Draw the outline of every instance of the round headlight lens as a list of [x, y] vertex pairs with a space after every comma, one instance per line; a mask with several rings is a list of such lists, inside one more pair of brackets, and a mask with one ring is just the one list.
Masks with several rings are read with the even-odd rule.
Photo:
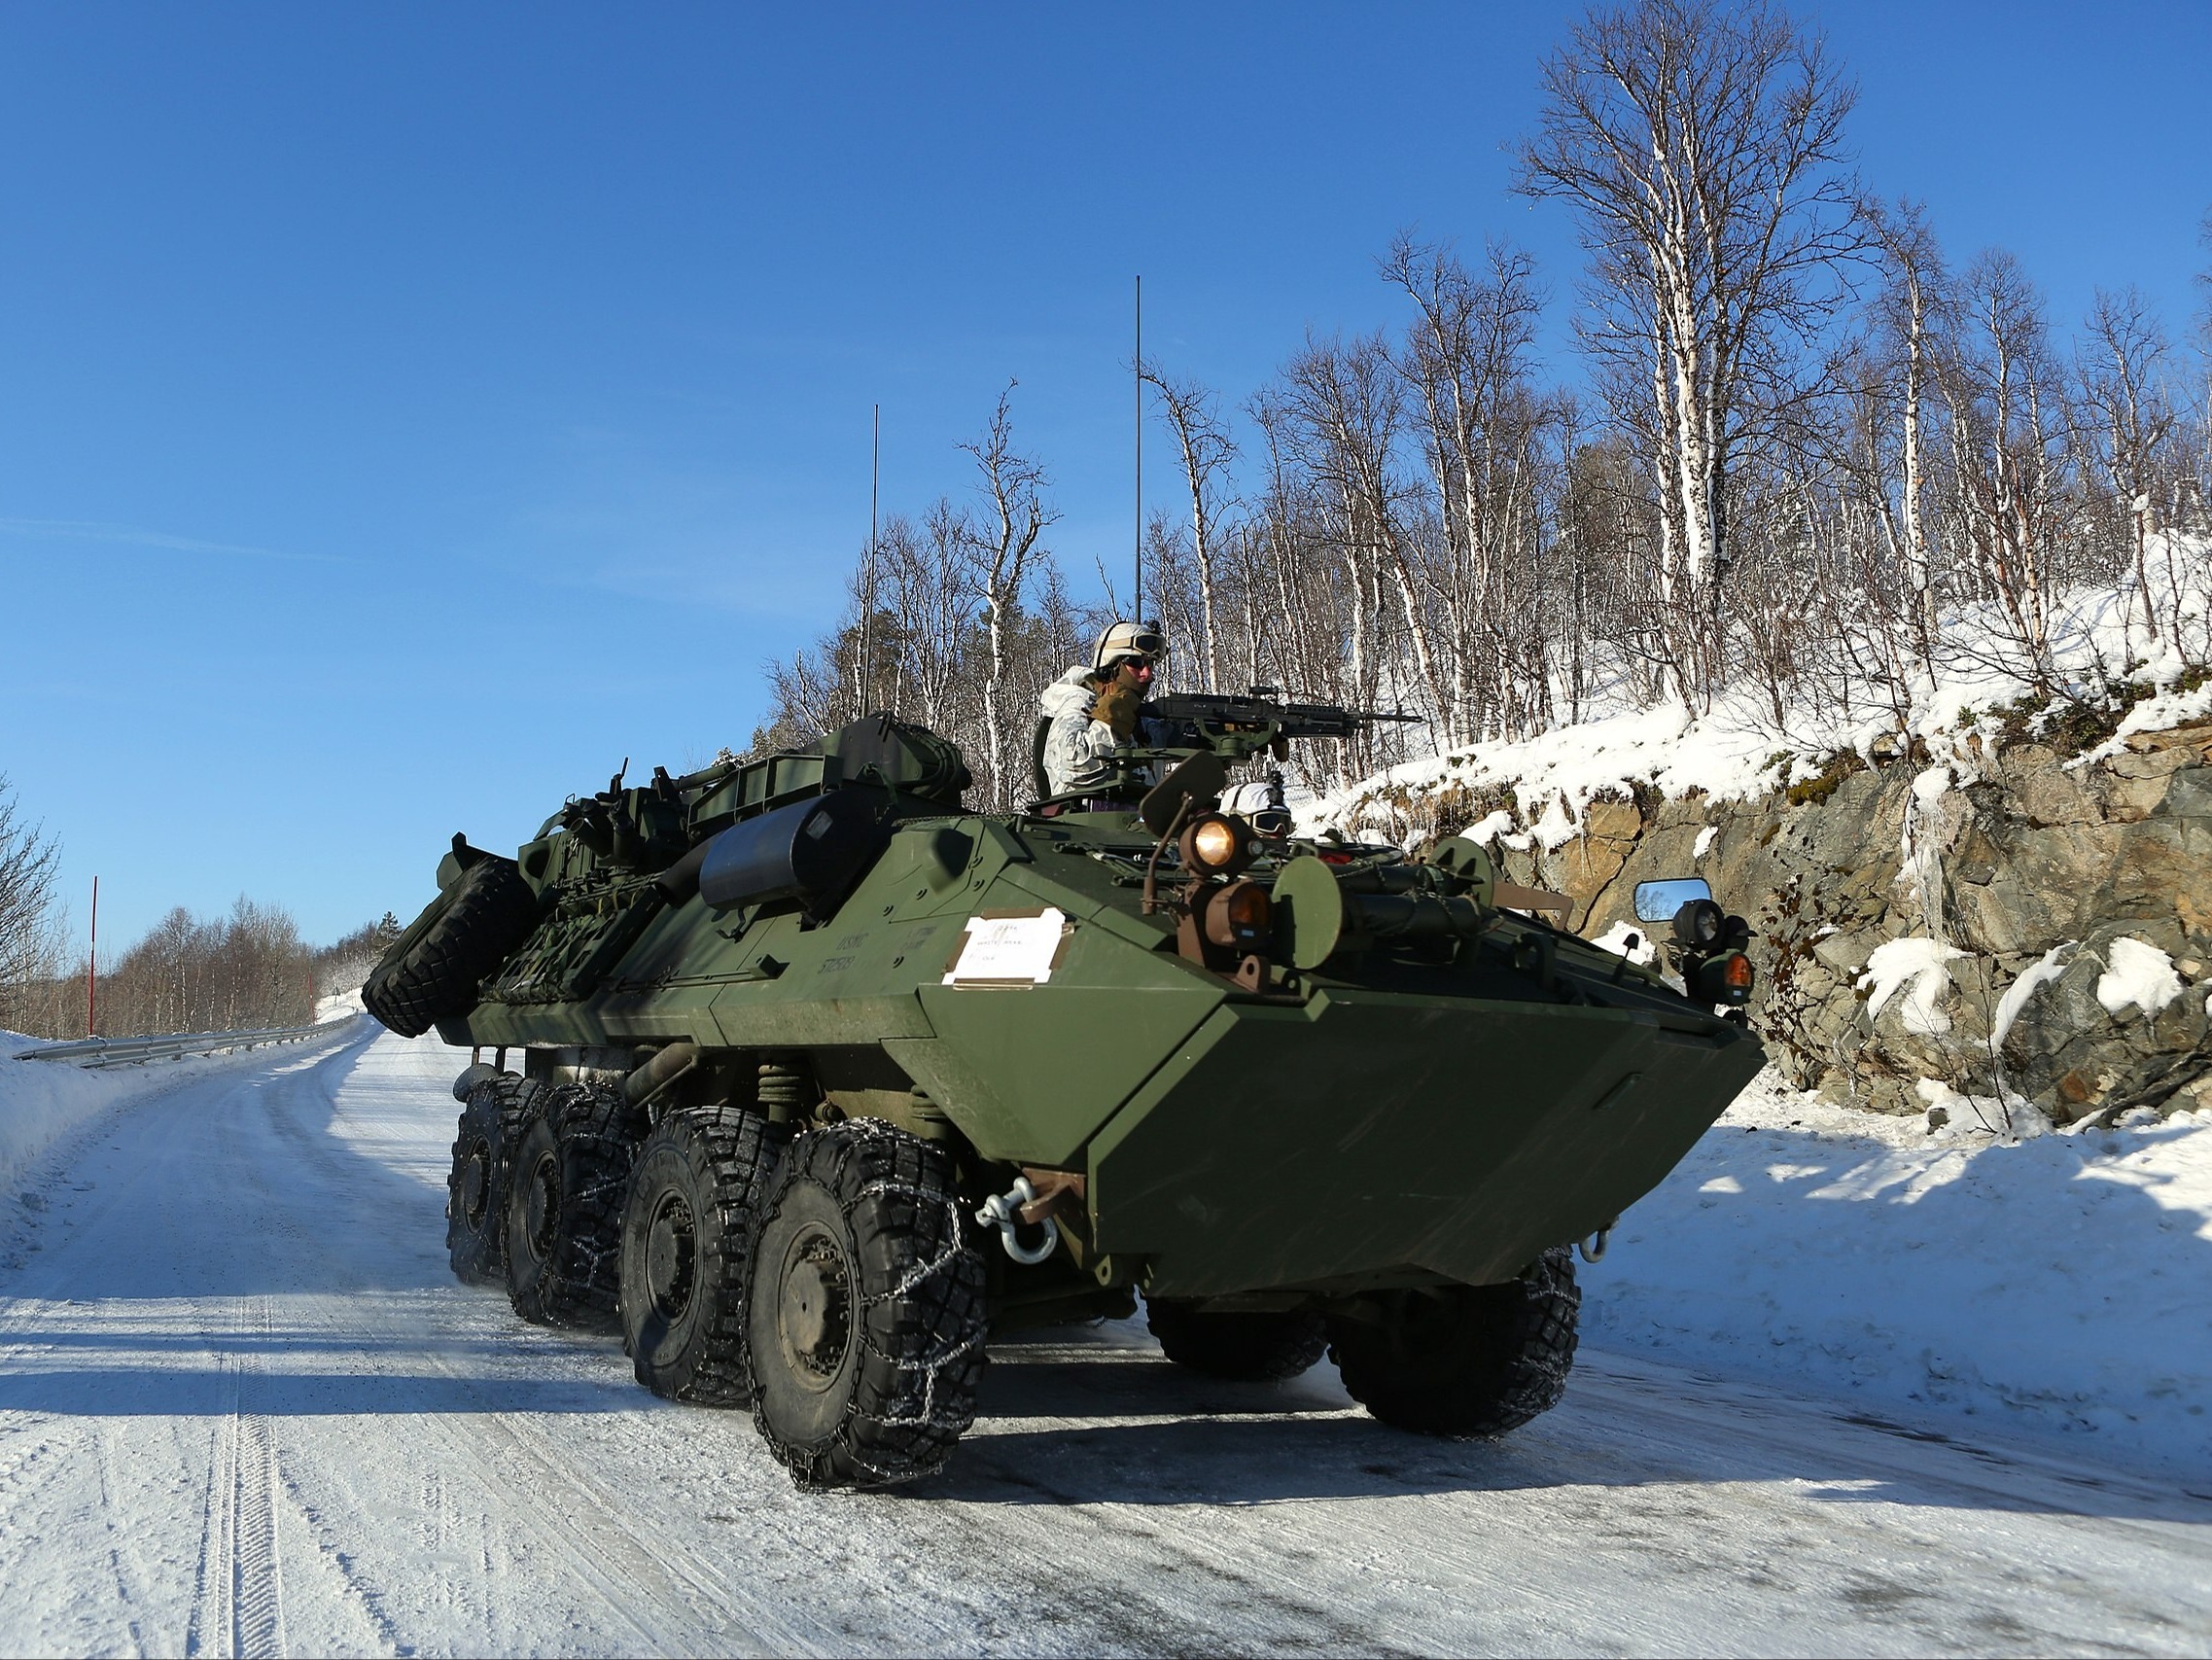
[[1241, 849], [1242, 838], [1234, 822], [1225, 817], [1216, 816], [1204, 819], [1194, 828], [1190, 841], [1193, 860], [1210, 869], [1221, 869], [1235, 861]]
[[1718, 903], [1710, 900], [1694, 900], [1685, 903], [1677, 912], [1673, 921], [1673, 931], [1678, 941], [1703, 949], [1711, 947], [1719, 938], [1725, 916]]

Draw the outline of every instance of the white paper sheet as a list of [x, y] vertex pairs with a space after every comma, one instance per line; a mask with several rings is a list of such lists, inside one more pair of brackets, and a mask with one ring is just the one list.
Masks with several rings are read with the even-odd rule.
[[966, 924], [966, 936], [958, 959], [943, 977], [942, 984], [1042, 984], [1050, 978], [1054, 959], [1066, 931], [1067, 917], [1056, 908], [1049, 907], [1035, 916], [971, 917]]

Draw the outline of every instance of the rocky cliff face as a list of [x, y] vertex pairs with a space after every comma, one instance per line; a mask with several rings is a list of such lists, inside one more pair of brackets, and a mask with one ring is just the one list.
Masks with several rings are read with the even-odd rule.
[[1723, 904], [1751, 918], [1762, 986], [1750, 1012], [1773, 1056], [1801, 1084], [1837, 1100], [1891, 1112], [1958, 1111], [1950, 1093], [1982, 1098], [1985, 1113], [2022, 1096], [2057, 1123], [2131, 1109], [2212, 1106], [2212, 721], [2131, 737], [2109, 758], [2069, 759], [2032, 743], [1993, 750], [1969, 736], [1954, 760], [1845, 759], [1817, 781], [1753, 800], [1614, 798], [1591, 801], [1570, 838], [1507, 831], [1492, 841], [1510, 878], [1570, 894], [1577, 930], [1596, 937], [1630, 926], [1634, 883], [1688, 872], [1705, 876]]

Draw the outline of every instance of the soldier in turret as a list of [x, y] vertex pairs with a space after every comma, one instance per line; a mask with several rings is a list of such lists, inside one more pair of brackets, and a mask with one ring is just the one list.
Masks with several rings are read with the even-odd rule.
[[1041, 692], [1040, 709], [1045, 724], [1042, 746], [1042, 762], [1048, 795], [1059, 795], [1108, 786], [1116, 775], [1109, 752], [1140, 741], [1141, 705], [1152, 687], [1155, 666], [1167, 645], [1155, 625], [1117, 619], [1101, 635], [1091, 665], [1075, 665]]

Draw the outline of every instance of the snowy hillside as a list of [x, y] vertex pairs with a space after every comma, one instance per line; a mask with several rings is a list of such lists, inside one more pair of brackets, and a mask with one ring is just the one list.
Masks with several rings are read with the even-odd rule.
[[[1982, 608], [1964, 608], [1944, 618], [1945, 636], [1959, 643], [1949, 669], [1901, 689], [1905, 702], [1867, 682], [1774, 711], [1765, 696], [1741, 687], [1698, 712], [1671, 701], [1645, 708], [1612, 695], [1589, 719], [1523, 741], [1475, 744], [1400, 765], [1341, 791], [1310, 798], [1297, 807], [1302, 831], [1331, 828], [1413, 846], [1444, 818], [1470, 825], [1465, 833], [1512, 847], [1557, 848], [1578, 835], [1590, 802], [1606, 794], [1652, 790], [1670, 799], [1697, 794], [1721, 801], [1745, 799], [1811, 779], [1840, 752], [1869, 758], [1921, 751], [1971, 775], [2015, 704], [2035, 699], [2030, 682], [1970, 649], [1990, 625]], [[2192, 665], [2202, 661], [2212, 583], [2212, 542], [2179, 536], [2156, 541], [2154, 579], [2192, 596], [2180, 618], [2194, 631], [2187, 650], [2171, 635], [2148, 639], [2124, 593], [2088, 588], [2063, 596], [2054, 667], [2086, 699], [2111, 701], [2100, 689], [2109, 678], [2128, 704], [2111, 738], [2089, 754], [2111, 753], [2130, 733], [2162, 729], [2212, 713], [2212, 682]], [[2032, 731], [2063, 712], [2063, 699], [2048, 699], [2025, 723]], [[1499, 804], [1469, 814], [1468, 803]]]

